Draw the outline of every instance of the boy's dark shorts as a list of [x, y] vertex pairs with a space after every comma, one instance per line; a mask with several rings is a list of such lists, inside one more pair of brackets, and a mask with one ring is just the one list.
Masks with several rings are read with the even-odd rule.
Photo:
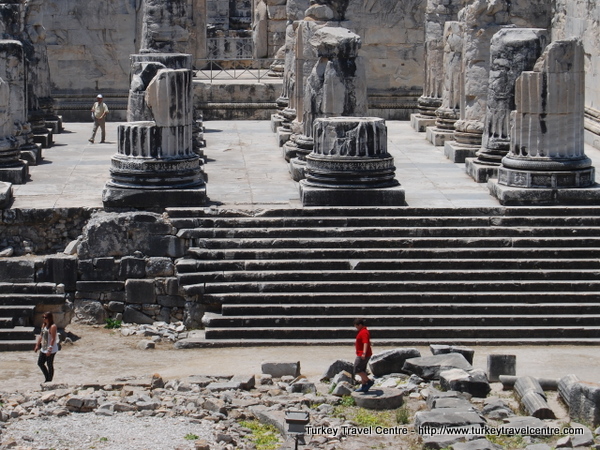
[[367, 357], [363, 359], [362, 358], [357, 356], [355, 359], [354, 364], [354, 373], [356, 374], [362, 372], [366, 372], [368, 361], [369, 363], [370, 357]]

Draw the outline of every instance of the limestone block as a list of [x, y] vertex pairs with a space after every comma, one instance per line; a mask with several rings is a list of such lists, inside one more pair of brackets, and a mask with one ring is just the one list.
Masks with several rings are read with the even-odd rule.
[[377, 377], [393, 373], [401, 373], [405, 362], [408, 358], [414, 358], [422, 356], [416, 348], [397, 348], [399, 349], [390, 350], [375, 354], [372, 356], [369, 362], [369, 367], [373, 375]]
[[516, 355], [489, 354], [487, 358], [487, 368], [488, 378], [490, 382], [496, 382], [500, 380], [499, 375], [516, 375]]
[[339, 383], [344, 382], [353, 383], [354, 381], [352, 371], [349, 371], [343, 370], [334, 376], [331, 382], [332, 385], [336, 385]]
[[403, 371], [416, 374], [417, 375], [424, 379], [439, 379], [440, 372], [447, 369], [456, 368], [467, 370], [473, 369], [472, 368], [463, 355], [456, 353], [451, 353], [449, 354], [407, 359], [404, 364]]
[[75, 321], [80, 323], [91, 324], [104, 324], [107, 315], [101, 303], [95, 300], [88, 300], [74, 299], [74, 305]]
[[461, 409], [457, 410], [449, 409], [437, 409], [429, 411], [420, 411], [415, 414], [415, 430], [421, 435], [429, 435], [436, 434], [435, 430], [441, 428], [452, 428], [468, 426], [479, 427], [485, 425], [485, 420], [480, 417], [478, 413], [465, 411]]
[[322, 381], [330, 380], [339, 373], [345, 371], [351, 373], [353, 372], [353, 363], [349, 361], [343, 360], [338, 360], [331, 364], [321, 377]]
[[300, 374], [300, 361], [296, 362], [263, 362], [261, 365], [261, 373], [266, 374], [270, 374], [274, 378], [280, 378], [284, 376], [289, 376], [298, 377]]
[[371, 388], [368, 392], [364, 393], [360, 392], [353, 392], [352, 396], [357, 406], [368, 409], [377, 410], [390, 410], [399, 408], [403, 403], [403, 391], [401, 390], [390, 388]]
[[155, 323], [153, 319], [140, 311], [131, 307], [132, 306], [126, 306], [123, 315], [123, 321], [126, 323], [149, 324]]
[[129, 279], [125, 281], [126, 300], [128, 303], [143, 304], [147, 304], [156, 303], [156, 296], [154, 286], [154, 279]]
[[570, 391], [569, 414], [572, 419], [584, 423], [588, 423], [595, 427], [600, 426], [600, 384], [590, 382], [580, 381], [573, 384]]
[[466, 392], [476, 397], [486, 397], [491, 390], [490, 386], [484, 371], [480, 369], [473, 369], [468, 372], [461, 369], [451, 369], [449, 370], [440, 372], [440, 383], [443, 389], [449, 390], [453, 390], [461, 392]]
[[172, 259], [164, 257], [152, 257], [145, 259], [145, 272], [149, 278], [163, 277], [168, 277], [173, 276], [175, 270], [175, 266]]
[[155, 347], [155, 343], [151, 340], [141, 340], [136, 345], [138, 349], [143, 350], [154, 349]]
[[470, 348], [462, 346], [444, 345], [430, 344], [430, 349], [433, 355], [452, 353], [459, 353], [463, 355], [467, 361], [471, 364], [473, 363], [474, 350]]
[[145, 278], [146, 274], [145, 270], [146, 264], [146, 259], [133, 256], [125, 256], [119, 261], [118, 278], [121, 280], [126, 280], [130, 278]]
[[504, 447], [494, 444], [486, 439], [481, 439], [477, 439], [465, 442], [460, 442], [452, 446], [452, 450], [500, 450]]
[[340, 397], [348, 396], [352, 394], [354, 390], [352, 384], [346, 381], [342, 381], [342, 382], [336, 384], [334, 388], [331, 392], [332, 395]]

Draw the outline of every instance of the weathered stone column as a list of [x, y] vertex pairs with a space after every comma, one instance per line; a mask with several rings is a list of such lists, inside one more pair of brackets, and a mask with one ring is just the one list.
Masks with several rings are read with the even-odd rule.
[[509, 23], [508, 4], [507, 0], [475, 0], [458, 13], [459, 20], [463, 23], [463, 61], [462, 74], [464, 82], [461, 98], [461, 115], [459, 120], [455, 122], [454, 140], [445, 143], [445, 154], [452, 162], [464, 162], [466, 157], [473, 156], [481, 146], [487, 97], [490, 56], [490, 42], [493, 35], [503, 26]]
[[411, 125], [417, 132], [425, 132], [427, 127], [434, 126], [436, 119], [436, 110], [441, 106], [444, 82], [444, 67], [443, 63], [444, 53], [444, 28], [446, 21], [456, 20], [458, 11], [464, 4], [465, 0], [427, 0], [425, 15], [425, 64], [423, 94], [418, 100], [419, 114], [411, 114]]
[[25, 135], [30, 133], [30, 128], [26, 120], [26, 91], [23, 46], [18, 40], [0, 40], [0, 180], [14, 184], [24, 184], [28, 176], [28, 166], [26, 162], [20, 159], [20, 144], [26, 142]]
[[[192, 143], [193, 125], [191, 55], [149, 53], [141, 55], [132, 55], [133, 72], [128, 115], [129, 122], [118, 127], [118, 152], [111, 160], [111, 179], [106, 185], [103, 195], [104, 205], [108, 207], [135, 207], [198, 206], [206, 202], [206, 189], [198, 156], [194, 151]], [[139, 98], [143, 91], [143, 101]]]
[[510, 114], [515, 108], [515, 81], [523, 71], [531, 71], [541, 54], [549, 41], [548, 31], [542, 29], [516, 28], [507, 28], [501, 30], [493, 36], [491, 43], [491, 61], [482, 146], [477, 153], [477, 158], [466, 158], [466, 171], [476, 182], [481, 183], [487, 182], [489, 178], [496, 178], [503, 157], [508, 153], [510, 146]]
[[405, 194], [395, 177], [395, 170], [393, 158], [387, 151], [387, 131], [384, 119], [376, 118], [330, 117], [315, 120], [313, 135], [315, 145], [313, 152], [306, 157], [306, 179], [300, 181], [300, 193], [304, 206], [391, 206], [405, 204]]
[[447, 21], [444, 27], [444, 47], [443, 66], [445, 69], [443, 75], [443, 82], [442, 101], [441, 105], [435, 112], [436, 118], [435, 127], [427, 127], [426, 132], [426, 139], [436, 146], [443, 146], [446, 141], [453, 139], [454, 129], [454, 124], [460, 117], [460, 103], [462, 90], [464, 83], [462, 75], [462, 26], [461, 22], [455, 21]]
[[316, 31], [310, 42], [312, 46], [316, 48], [320, 59], [314, 67], [306, 82], [303, 106], [303, 134], [296, 135], [292, 142], [296, 144], [295, 157], [290, 160], [290, 171], [294, 180], [299, 181], [304, 178], [304, 172], [306, 164], [306, 157], [313, 150], [313, 126], [315, 119], [323, 117], [348, 116], [364, 116], [367, 112], [367, 98], [366, 75], [362, 59], [357, 56], [362, 42], [360, 37], [346, 28], [325, 26]]
[[[315, 65], [319, 60], [318, 47], [315, 43], [314, 37], [320, 28], [327, 26], [332, 27], [341, 26], [341, 22], [345, 19], [345, 15], [349, 0], [311, 0], [309, 8], [305, 12], [304, 20], [298, 21], [297, 36], [295, 46], [295, 63], [296, 83], [290, 103], [296, 110], [297, 114], [291, 125], [292, 133], [283, 148], [284, 157], [288, 162], [297, 157], [302, 158], [312, 150], [312, 123], [304, 125], [306, 107], [306, 102], [311, 100], [306, 94], [306, 85]], [[303, 177], [303, 171], [291, 163], [291, 171], [293, 179], [297, 181]], [[306, 132], [308, 127], [311, 131]]]
[[511, 142], [509, 154], [502, 159], [502, 165], [498, 171], [498, 180], [488, 180], [489, 191], [503, 204], [512, 205], [565, 204], [600, 204], [600, 189], [595, 183], [595, 171], [590, 159], [584, 154], [584, 93], [585, 89], [584, 52], [581, 40], [564, 40], [550, 43], [532, 71], [523, 72], [516, 82], [516, 110], [512, 114]]

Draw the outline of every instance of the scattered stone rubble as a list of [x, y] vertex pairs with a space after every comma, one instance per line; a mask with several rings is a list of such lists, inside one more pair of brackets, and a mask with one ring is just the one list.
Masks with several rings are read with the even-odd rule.
[[[275, 426], [282, 436], [280, 449], [290, 449], [295, 443], [292, 435], [287, 436], [286, 411], [303, 411], [309, 414], [309, 428], [322, 431], [305, 434], [303, 449], [322, 449], [357, 448], [359, 437], [351, 431], [362, 427], [335, 412], [343, 396], [351, 396], [359, 407], [376, 410], [404, 408], [415, 413], [411, 423], [397, 425], [395, 434], [387, 436], [371, 427], [368, 438], [370, 443], [388, 444], [401, 442], [411, 448], [464, 450], [512, 448], [543, 450], [554, 448], [600, 448], [600, 427], [593, 430], [571, 420], [598, 427], [599, 385], [580, 381], [574, 374], [564, 377], [554, 385], [571, 414], [570, 418], [563, 412], [550, 419], [519, 415], [519, 404], [508, 392], [502, 393], [502, 385], [498, 383], [492, 395], [485, 371], [472, 367], [462, 354], [473, 355], [471, 349], [456, 346], [457, 353], [451, 352], [422, 357], [416, 349], [401, 348], [375, 355], [372, 367], [380, 372], [372, 389], [366, 393], [353, 392], [351, 362], [340, 360], [333, 362], [316, 384], [301, 375], [300, 362], [262, 362], [260, 375], [197, 375], [167, 381], [157, 374], [143, 378], [123, 377], [105, 385], [94, 383], [74, 386], [52, 383], [43, 384], [39, 391], [0, 393], [0, 449], [32, 450], [41, 448], [43, 435], [12, 432], [12, 425], [26, 421], [92, 414], [98, 417], [179, 420], [183, 423], [201, 425], [207, 432], [202, 438], [178, 448], [211, 449], [254, 449], [250, 430], [243, 426], [243, 420], [255, 420]], [[182, 325], [157, 325], [122, 329], [124, 335], [164, 336], [167, 340], [183, 331]], [[552, 395], [543, 391], [534, 377], [518, 377], [514, 385], [521, 399], [530, 388], [545, 398]], [[399, 441], [398, 430], [406, 430], [407, 441]], [[402, 368], [390, 363], [405, 356]], [[388, 359], [388, 372], [383, 371], [381, 361]], [[502, 430], [503, 434], [495, 439], [491, 430]], [[517, 440], [506, 441], [514, 434], [525, 434]], [[455, 434], [438, 432], [442, 428], [455, 430]], [[566, 432], [564, 426], [583, 430]], [[514, 431], [528, 426], [529, 433]], [[431, 347], [432, 352], [439, 353], [439, 348]], [[457, 427], [471, 427], [468, 432]]]

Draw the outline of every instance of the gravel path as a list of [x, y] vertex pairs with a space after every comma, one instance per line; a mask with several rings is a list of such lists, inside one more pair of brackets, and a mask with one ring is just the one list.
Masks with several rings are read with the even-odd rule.
[[18, 441], [22, 439], [28, 442], [33, 449], [78, 450], [100, 449], [121, 450], [160, 450], [175, 449], [186, 450], [194, 448], [194, 440], [185, 439], [185, 436], [194, 435], [209, 442], [214, 440], [214, 424], [206, 423], [192, 423], [187, 419], [151, 417], [138, 417], [122, 414], [109, 417], [85, 413], [49, 419], [39, 418], [27, 420], [20, 420], [9, 423], [2, 433], [2, 441], [7, 442], [10, 437]]

